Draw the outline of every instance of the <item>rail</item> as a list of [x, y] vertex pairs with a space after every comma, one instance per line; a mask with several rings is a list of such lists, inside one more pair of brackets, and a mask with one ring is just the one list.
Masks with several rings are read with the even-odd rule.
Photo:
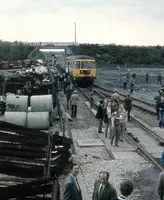
[[[155, 160], [151, 154], [150, 154], [143, 148], [142, 147], [139, 143], [138, 145], [138, 141], [133, 139], [134, 138], [130, 136], [133, 134], [128, 134], [128, 130], [126, 134], [125, 132], [125, 136], [124, 134], [126, 140], [132, 144], [132, 146], [135, 146], [136, 147], [136, 151], [140, 153], [141, 155], [149, 160], [161, 171], [163, 171], [164, 170], [163, 166], [162, 166]], [[160, 137], [153, 131], [147, 126], [139, 120], [133, 116], [131, 114], [131, 117], [134, 122], [138, 124], [138, 126], [148, 133], [150, 133], [152, 137], [156, 139], [156, 141], [160, 142], [164, 142], [164, 140]], [[78, 87], [78, 89], [88, 100], [90, 99], [89, 95], [86, 94], [83, 90]], [[94, 103], [94, 107], [97, 108], [98, 106], [98, 105], [95, 101]], [[105, 98], [105, 96], [100, 93], [99, 94], [103, 97], [101, 98]]]

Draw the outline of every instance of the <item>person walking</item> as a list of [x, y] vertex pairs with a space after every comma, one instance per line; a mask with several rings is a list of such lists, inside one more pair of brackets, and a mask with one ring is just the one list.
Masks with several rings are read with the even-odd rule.
[[94, 188], [92, 196], [92, 200], [118, 200], [116, 191], [114, 187], [109, 182], [109, 173], [106, 171], [101, 171], [99, 175], [99, 180], [96, 180], [94, 186]]
[[130, 93], [133, 94], [134, 86], [135, 82], [135, 78], [132, 77], [130, 81]]
[[119, 104], [120, 100], [120, 96], [117, 90], [115, 88], [114, 92], [111, 97], [111, 103], [113, 103], [113, 101], [118, 102]]
[[121, 121], [121, 114], [120, 114], [121, 112], [119, 107], [113, 114], [112, 112], [111, 120], [112, 132], [111, 145], [113, 145], [113, 141], [115, 138], [115, 146], [118, 147], [118, 143], [120, 135], [121, 124], [120, 119]]
[[110, 131], [111, 127], [111, 102], [108, 102], [108, 104], [106, 108], [104, 110], [104, 116], [105, 130], [105, 137], [107, 137], [108, 133], [108, 128], [109, 130], [109, 137], [111, 140], [111, 129]]
[[71, 109], [72, 109], [72, 113], [71, 117], [76, 117], [77, 112], [77, 108], [79, 100], [79, 95], [78, 97], [77, 91], [73, 91], [75, 92], [71, 95], [70, 101]]
[[74, 90], [73, 89], [72, 87], [71, 89], [71, 84], [72, 83], [68, 82], [68, 85], [65, 91], [67, 100], [67, 109], [69, 110], [70, 101], [71, 95], [72, 95]]
[[124, 102], [124, 107], [127, 113], [128, 121], [130, 121], [130, 113], [132, 109], [132, 100], [129, 94], [128, 94], [125, 99]]
[[81, 189], [79, 184], [77, 180], [77, 176], [79, 173], [79, 165], [75, 164], [72, 164], [71, 167], [71, 172], [68, 176], [65, 183], [65, 187], [63, 196], [63, 200], [82, 200], [82, 198]]
[[157, 84], [160, 84], [161, 86], [162, 82], [162, 75], [159, 73], [157, 77]]
[[99, 104], [98, 109], [95, 117], [99, 120], [98, 131], [98, 133], [103, 133], [102, 130], [102, 125], [104, 114], [104, 106], [103, 108], [104, 101], [102, 100], [100, 100], [100, 106]]
[[123, 83], [123, 89], [126, 90], [127, 90], [127, 87], [128, 79], [126, 75], [124, 75], [122, 79]]
[[132, 181], [127, 180], [127, 181], [122, 182], [120, 185], [120, 190], [121, 194], [118, 198], [118, 200], [129, 200], [129, 198], [128, 198], [131, 194], [133, 191], [133, 185]]
[[148, 72], [147, 72], [145, 76], [146, 82], [147, 84], [149, 82], [149, 78], [150, 76]]
[[162, 95], [162, 91], [160, 89], [158, 92], [158, 95], [154, 98], [155, 102], [156, 113], [157, 115], [157, 119], [158, 121], [160, 117], [159, 112], [159, 108], [158, 104], [160, 103]]
[[164, 97], [161, 97], [161, 101], [158, 103], [159, 117], [159, 126], [160, 128], [164, 128]]
[[127, 114], [126, 110], [125, 110], [123, 105], [120, 105], [120, 116], [121, 114], [120, 118], [121, 116], [120, 125], [120, 135], [119, 140], [123, 142], [123, 137], [126, 130], [127, 115]]

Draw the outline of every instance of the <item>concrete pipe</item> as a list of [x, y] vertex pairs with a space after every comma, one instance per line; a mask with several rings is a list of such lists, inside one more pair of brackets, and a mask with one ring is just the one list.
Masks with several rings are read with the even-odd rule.
[[28, 96], [26, 96], [20, 95], [22, 96], [15, 95], [11, 94], [13, 95], [7, 95], [6, 100], [6, 111], [10, 111], [23, 112], [27, 112], [28, 110]]
[[50, 123], [49, 116], [49, 112], [28, 112], [27, 117], [27, 126], [28, 128], [39, 129], [49, 129]]
[[53, 107], [52, 95], [37, 95], [35, 96], [31, 96], [31, 112], [41, 112], [45, 111], [47, 112], [51, 112]]
[[26, 127], [27, 117], [27, 113], [25, 112], [20, 112], [6, 111], [4, 114], [4, 121], [7, 122], [11, 123], [25, 127]]

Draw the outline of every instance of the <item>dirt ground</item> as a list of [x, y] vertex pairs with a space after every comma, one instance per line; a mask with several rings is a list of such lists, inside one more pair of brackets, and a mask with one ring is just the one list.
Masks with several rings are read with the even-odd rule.
[[[157, 76], [160, 72], [162, 76], [162, 81], [164, 85], [164, 67], [163, 69], [155, 68], [157, 69], [149, 68], [132, 68], [134, 69], [130, 69], [131, 76], [134, 71], [136, 74], [136, 81], [135, 83], [133, 96], [136, 97], [143, 99], [147, 101], [155, 102], [154, 97], [158, 94], [158, 90], [161, 86], [157, 84]], [[124, 74], [128, 73], [128, 68], [111, 68], [107, 65], [98, 65], [97, 68], [97, 77], [95, 83], [101, 86], [112, 89], [117, 89], [121, 92], [125, 92], [125, 93], [129, 94], [129, 84], [128, 87], [128, 91], [123, 90], [123, 84], [121, 80]], [[135, 188], [136, 187], [140, 188], [140, 192], [142, 197], [142, 199], [150, 199], [154, 200], [158, 199], [156, 191], [157, 184], [157, 180], [159, 173], [159, 171], [155, 169], [151, 170], [153, 171], [145, 170], [143, 171], [138, 174], [138, 179], [137, 177], [135, 181], [134, 179], [135, 184]], [[149, 78], [149, 82], [147, 83], [146, 84], [145, 75], [148, 72], [150, 76]], [[152, 189], [150, 193], [150, 188], [154, 188], [156, 190]]]
[[[134, 87], [134, 91], [133, 95], [139, 97], [148, 101], [153, 101], [154, 97], [158, 94], [158, 90], [160, 86], [157, 82], [157, 75], [161, 74], [162, 76], [162, 81], [164, 85], [164, 68], [154, 68], [156, 69], [150, 68], [131, 68], [133, 69], [127, 68], [122, 68], [121, 66], [119, 70], [116, 66], [115, 68], [111, 68], [107, 65], [109, 64], [104, 65], [98, 64], [97, 67], [97, 77], [95, 83], [105, 87], [108, 88], [108, 87], [112, 89], [116, 88], [120, 90], [118, 91], [129, 93], [129, 84], [128, 87], [128, 91], [124, 91], [123, 88], [122, 78], [124, 74], [126, 74], [129, 70], [131, 75], [132, 75], [134, 71], [136, 74], [136, 79]], [[148, 72], [150, 76], [149, 78], [149, 82], [147, 84], [145, 78], [145, 74]]]

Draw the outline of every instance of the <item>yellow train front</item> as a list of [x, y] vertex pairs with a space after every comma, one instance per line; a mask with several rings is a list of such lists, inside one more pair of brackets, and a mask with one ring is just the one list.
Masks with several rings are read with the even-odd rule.
[[96, 63], [95, 59], [89, 56], [81, 55], [83, 56], [78, 55], [76, 56], [70, 56], [66, 57], [66, 69], [65, 71], [69, 73], [73, 78], [75, 82], [75, 83], [80, 84], [84, 84], [91, 85], [94, 81], [96, 77]]

